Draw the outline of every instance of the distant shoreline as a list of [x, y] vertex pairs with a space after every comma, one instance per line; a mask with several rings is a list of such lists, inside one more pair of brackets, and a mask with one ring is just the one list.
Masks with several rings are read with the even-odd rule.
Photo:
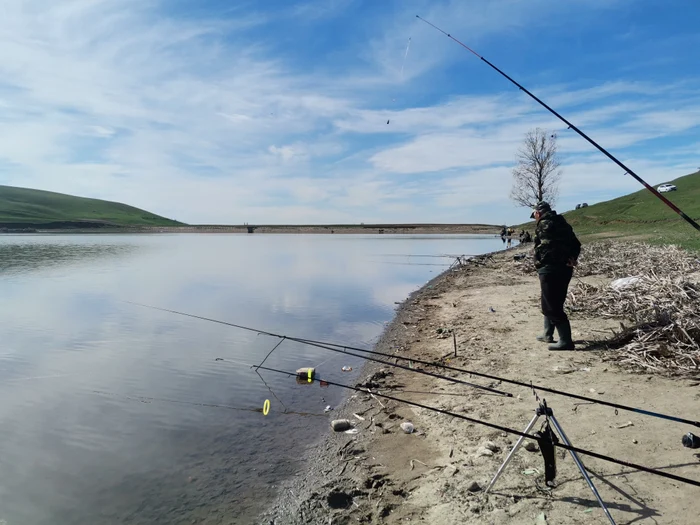
[[65, 234], [103, 234], [126, 233], [132, 234], [177, 233], [230, 233], [253, 234], [473, 234], [496, 235], [500, 232], [501, 226], [481, 224], [362, 224], [358, 225], [202, 225], [167, 227], [152, 226], [144, 227], [112, 227], [108, 226], [84, 228], [44, 228], [28, 225], [24, 228], [16, 228], [0, 229], [0, 234], [44, 233]]

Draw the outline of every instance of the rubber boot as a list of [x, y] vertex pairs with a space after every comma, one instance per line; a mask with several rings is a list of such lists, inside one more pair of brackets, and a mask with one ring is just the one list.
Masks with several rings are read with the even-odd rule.
[[571, 332], [571, 327], [568, 319], [556, 325], [556, 327], [559, 337], [557, 344], [549, 345], [548, 349], [553, 351], [560, 350], [574, 350], [575, 346], [573, 342]]
[[553, 335], [555, 327], [548, 317], [544, 316], [544, 331], [542, 335], [537, 335], [536, 339], [541, 342], [552, 343], [554, 342]]

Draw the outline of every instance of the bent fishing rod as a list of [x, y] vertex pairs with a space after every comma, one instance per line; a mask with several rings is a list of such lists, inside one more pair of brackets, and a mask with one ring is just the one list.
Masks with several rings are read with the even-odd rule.
[[[489, 374], [408, 357], [396, 355], [344, 345], [282, 335], [215, 319], [139, 303], [127, 301], [127, 303], [147, 308], [233, 327], [257, 333], [313, 346], [324, 345], [320, 348], [334, 347], [340, 349], [344, 354], [347, 349], [365, 354], [382, 356], [388, 358], [412, 362], [447, 370], [471, 375], [527, 388], [537, 390], [606, 406], [639, 414], [668, 420], [693, 426], [700, 427], [700, 422], [611, 402], [575, 394], [525, 382], [501, 377]], [[384, 362], [390, 366], [396, 366], [396, 364]], [[412, 371], [418, 371], [418, 369], [408, 368]], [[447, 378], [451, 381], [455, 381], [455, 378]]]
[[[507, 397], [514, 397], [511, 393], [501, 391], [491, 387], [475, 384], [455, 378], [435, 373], [420, 369], [416, 369], [363, 355], [356, 354], [337, 347], [337, 345], [329, 344], [317, 341], [311, 341], [257, 329], [214, 319], [138, 303], [127, 301], [130, 304], [202, 320], [233, 327], [263, 335], [279, 338], [280, 342], [271, 350], [263, 360], [260, 367], [267, 359], [280, 345], [285, 340], [295, 342], [328, 350], [333, 352], [340, 353], [380, 363], [385, 365], [402, 369], [455, 383], [461, 384]], [[389, 354], [376, 353], [389, 357], [394, 357]]]
[[587, 135], [577, 127], [516, 81], [488, 60], [460, 41], [451, 35], [430, 22], [417, 15], [417, 18], [437, 30], [473, 54], [528, 95], [539, 104], [567, 125], [569, 129], [572, 129], [621, 168], [639, 182], [698, 231], [700, 231], [700, 225], [686, 214], [679, 208], [645, 181], [632, 170]]
[[[445, 415], [453, 417], [508, 433], [538, 441], [538, 437], [518, 430], [485, 421], [424, 404], [407, 400], [365, 389], [314, 377], [311, 381], [317, 380], [335, 386], [380, 397]], [[692, 479], [665, 472], [608, 456], [555, 441], [552, 445], [573, 452], [585, 455], [609, 462], [628, 467], [698, 487], [700, 487], [700, 482]], [[255, 368], [289, 376], [297, 376], [296, 373], [257, 365]]]

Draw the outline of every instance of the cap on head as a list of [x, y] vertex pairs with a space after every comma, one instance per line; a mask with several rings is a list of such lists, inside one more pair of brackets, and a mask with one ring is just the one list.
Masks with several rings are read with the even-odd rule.
[[532, 214], [531, 214], [530, 218], [534, 218], [534, 216], [535, 212], [539, 212], [541, 214], [551, 210], [550, 204], [545, 201], [539, 201], [533, 210]]

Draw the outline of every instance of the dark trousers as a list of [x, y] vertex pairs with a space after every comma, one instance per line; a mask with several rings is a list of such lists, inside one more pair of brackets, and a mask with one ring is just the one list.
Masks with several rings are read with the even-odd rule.
[[549, 318], [551, 322], [555, 325], [565, 322], [568, 318], [564, 310], [564, 303], [566, 299], [569, 284], [573, 273], [573, 269], [569, 267], [564, 267], [547, 273], [539, 275], [541, 287], [541, 306], [543, 315]]

